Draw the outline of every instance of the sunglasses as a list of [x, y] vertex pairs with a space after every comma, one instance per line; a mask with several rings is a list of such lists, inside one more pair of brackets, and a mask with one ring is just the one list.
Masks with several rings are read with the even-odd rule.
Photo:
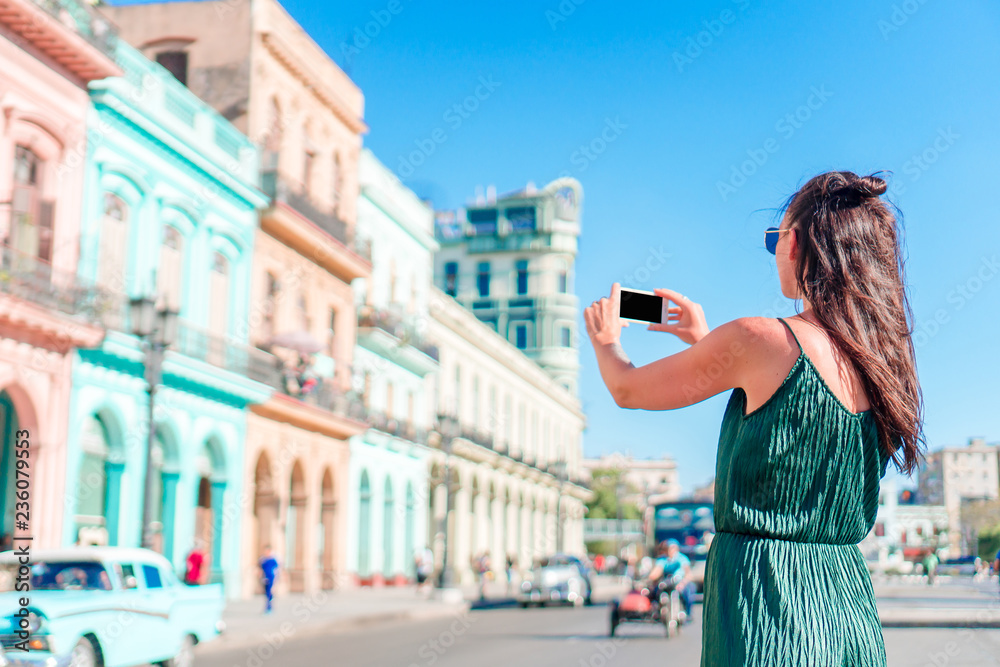
[[783, 232], [791, 231], [791, 229], [782, 229], [774, 227], [770, 227], [765, 232], [765, 246], [769, 253], [773, 255], [776, 254], [776, 249], [778, 241], [780, 237], [779, 234]]

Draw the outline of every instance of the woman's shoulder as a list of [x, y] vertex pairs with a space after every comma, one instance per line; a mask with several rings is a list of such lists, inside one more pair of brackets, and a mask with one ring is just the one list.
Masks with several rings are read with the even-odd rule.
[[768, 355], [776, 352], [780, 353], [787, 350], [791, 341], [793, 347], [797, 347], [786, 326], [777, 318], [755, 316], [737, 318], [720, 326], [719, 330], [729, 342], [742, 348], [751, 353], [761, 353]]

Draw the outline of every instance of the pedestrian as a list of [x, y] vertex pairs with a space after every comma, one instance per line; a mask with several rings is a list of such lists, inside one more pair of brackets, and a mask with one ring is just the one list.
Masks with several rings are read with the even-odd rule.
[[931, 548], [925, 556], [922, 562], [924, 572], [927, 576], [927, 585], [933, 585], [935, 579], [936, 571], [939, 561], [935, 551]]
[[[912, 476], [923, 449], [923, 404], [915, 363], [912, 316], [903, 271], [901, 230], [893, 208], [881, 199], [888, 186], [881, 177], [836, 170], [812, 178], [784, 204], [780, 226], [765, 231], [765, 246], [774, 256], [783, 296], [803, 302], [800, 314], [786, 318], [744, 317], [709, 330], [702, 306], [670, 288], [653, 290], [668, 301], [664, 323], [649, 324], [650, 330], [672, 333], [691, 347], [641, 367], [633, 366], [621, 346], [621, 286], [614, 282], [610, 295], [586, 307], [584, 317], [602, 378], [617, 405], [626, 409], [669, 410], [696, 404], [724, 391], [732, 390], [723, 416], [717, 455], [715, 534], [705, 564], [701, 667], [778, 664], [883, 667], [886, 663], [884, 642], [869, 572], [858, 544], [874, 527], [880, 482], [890, 461], [903, 473]], [[716, 258], [704, 257], [702, 263], [720, 272]]]
[[200, 548], [197, 540], [189, 552], [186, 561], [186, 566], [184, 579], [184, 583], [190, 586], [200, 585], [202, 578], [202, 571], [205, 560], [205, 555]]
[[278, 575], [279, 563], [274, 555], [270, 545], [266, 545], [259, 561], [259, 566], [262, 576], [262, 582], [266, 599], [265, 613], [269, 613], [272, 611], [273, 595], [273, 588]]
[[603, 554], [599, 553], [594, 556], [593, 561], [594, 567], [598, 574], [603, 574], [605, 565], [605, 558]]
[[483, 551], [476, 560], [476, 568], [478, 573], [479, 591], [479, 600], [486, 600], [486, 587], [488, 575], [490, 571], [490, 561], [488, 553], [489, 552]]
[[658, 544], [656, 561], [649, 574], [651, 585], [651, 590], [655, 590], [656, 583], [662, 579], [670, 582], [678, 592], [684, 608], [685, 616], [685, 623], [693, 621], [692, 610], [696, 591], [692, 571], [690, 559], [684, 554], [680, 552], [679, 543], [676, 539], [671, 538]]
[[513, 589], [513, 575], [515, 563], [515, 559], [513, 554], [508, 553], [506, 557], [505, 570], [507, 585], [508, 596]]
[[416, 558], [416, 569], [417, 593], [423, 593], [427, 592], [431, 585], [430, 579], [434, 569], [433, 557], [433, 552], [429, 547], [425, 546], [422, 550], [418, 551]]
[[[994, 574], [1000, 575], [1000, 550], [998, 550], [995, 559], [992, 564]], [[1000, 577], [998, 577], [998, 583], [1000, 583]]]

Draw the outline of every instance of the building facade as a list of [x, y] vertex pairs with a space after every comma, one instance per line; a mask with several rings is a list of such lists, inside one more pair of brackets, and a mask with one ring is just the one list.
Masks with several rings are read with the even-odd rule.
[[[41, 509], [61, 507], [65, 493], [69, 401], [74, 349], [99, 346], [105, 334], [104, 314], [114, 306], [115, 297], [78, 278], [77, 273], [89, 102], [87, 87], [89, 82], [122, 73], [113, 60], [118, 36], [112, 25], [85, 3], [71, 0], [58, 4], [29, 0], [2, 0], [0, 8], [0, 196], [0, 460], [0, 549], [10, 548], [14, 534], [32, 536], [35, 548], [59, 546], [64, 526], [63, 513]], [[34, 511], [27, 526], [15, 527], [15, 460], [22, 449], [28, 449], [30, 493]]]
[[945, 505], [916, 503], [907, 501], [915, 497], [912, 492], [900, 491], [894, 479], [881, 482], [877, 518], [872, 530], [858, 546], [869, 560], [877, 561], [882, 568], [901, 563], [904, 559], [917, 560], [929, 550], [949, 547], [949, 515]]
[[[206, 555], [207, 580], [224, 582], [229, 597], [239, 592], [240, 500], [244, 495], [244, 451], [248, 405], [266, 401], [273, 391], [274, 357], [247, 346], [250, 274], [259, 211], [269, 199], [258, 189], [258, 150], [217, 112], [199, 100], [163, 68], [121, 41], [115, 55], [124, 75], [91, 83], [90, 136], [78, 275], [121, 297], [122, 306], [134, 299], [150, 298], [160, 307], [178, 312], [177, 340], [166, 351], [154, 406], [155, 442], [150, 463], [153, 480], [155, 546], [182, 572], [187, 554], [196, 544]], [[120, 306], [102, 346], [77, 352], [69, 422], [75, 426], [67, 436], [67, 485], [62, 542], [138, 546], [141, 538], [149, 415], [144, 346], [132, 332], [129, 309]]]
[[615, 453], [597, 458], [584, 459], [583, 463], [587, 480], [595, 470], [620, 470], [624, 481], [629, 489], [628, 496], [622, 500], [634, 503], [641, 511], [645, 510], [647, 499], [654, 495], [658, 496], [660, 501], [675, 501], [681, 498], [682, 493], [676, 461], [671, 457], [666, 455], [659, 459], [636, 459], [629, 455]]
[[435, 257], [435, 283], [540, 366], [574, 396], [578, 393], [579, 360], [577, 322], [580, 313], [578, 298], [574, 292], [574, 267], [578, 244], [583, 193], [579, 182], [571, 178], [559, 178], [538, 191], [531, 183], [522, 190], [499, 197], [482, 198], [463, 210], [438, 212], [437, 231], [441, 248]]
[[934, 505], [942, 505], [946, 508], [949, 519], [949, 554], [954, 557], [973, 552], [975, 548], [969, 541], [962, 528], [962, 501], [973, 500], [993, 500], [1000, 497], [1000, 457], [998, 453], [1000, 444], [987, 445], [984, 438], [970, 438], [967, 446], [946, 448], [928, 454], [920, 466], [918, 494], [922, 502]]
[[447, 561], [460, 582], [474, 581], [470, 558], [487, 553], [493, 568], [501, 570], [506, 556], [512, 556], [516, 567], [529, 569], [536, 560], [559, 550], [584, 556], [583, 519], [590, 492], [582, 484], [582, 432], [585, 422], [578, 398], [514, 346], [452, 297], [434, 287], [430, 297], [429, 334], [440, 348], [440, 368], [428, 381], [437, 420], [430, 464], [430, 517], [428, 543], [433, 545], [436, 565], [440, 566], [447, 547]]
[[239, 571], [245, 597], [261, 590], [256, 565], [264, 545], [272, 545], [286, 575], [279, 580], [278, 591], [309, 591], [351, 584], [346, 565], [350, 438], [366, 430], [361, 403], [350, 394], [357, 321], [351, 281], [371, 275], [370, 252], [354, 237], [358, 188], [357, 167], [365, 125], [363, 93], [275, 0], [218, 0], [107, 7], [123, 36], [150, 58], [159, 62], [262, 147], [262, 188], [273, 200], [262, 213], [255, 248], [250, 321], [251, 343], [267, 348], [282, 360], [282, 380], [271, 400], [253, 407], [248, 422], [244, 476], [248, 496], [240, 508], [245, 527]]
[[425, 547], [427, 530], [428, 456], [427, 436], [431, 426], [429, 397], [424, 390], [425, 378], [438, 368], [438, 349], [426, 340], [428, 300], [436, 241], [433, 236], [433, 211], [367, 150], [362, 151], [359, 169], [360, 199], [358, 205], [358, 234], [370, 240], [373, 263], [372, 276], [354, 281], [359, 325], [354, 361], [354, 388], [362, 394], [372, 428], [351, 439], [349, 494], [354, 504], [349, 513], [347, 570], [362, 584], [400, 583], [414, 579], [414, 554]]

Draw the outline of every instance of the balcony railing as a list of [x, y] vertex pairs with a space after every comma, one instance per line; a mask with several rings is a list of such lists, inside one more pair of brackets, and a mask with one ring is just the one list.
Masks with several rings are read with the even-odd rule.
[[124, 310], [124, 301], [122, 297], [104, 288], [84, 283], [79, 277], [54, 271], [50, 264], [30, 255], [23, 253], [8, 246], [0, 246], [0, 292], [32, 302], [41, 306], [104, 328], [112, 328], [120, 324]]
[[179, 353], [275, 387], [281, 379], [279, 359], [259, 349], [229, 341], [225, 338], [186, 323], [181, 323], [178, 329], [178, 338], [171, 349]]
[[57, 19], [64, 25], [82, 37], [107, 56], [113, 58], [117, 39], [117, 30], [112, 23], [91, 6], [78, 0], [31, 0], [38, 6]]
[[345, 245], [349, 244], [347, 224], [338, 218], [335, 212], [323, 209], [318, 205], [305, 193], [291, 184], [274, 169], [261, 172], [262, 190], [276, 202], [284, 204], [292, 208], [317, 225], [333, 237]]
[[375, 411], [368, 411], [368, 422], [373, 428], [417, 443], [426, 444], [428, 432], [424, 429], [418, 428], [411, 422], [405, 419], [391, 418], [381, 412]]
[[421, 337], [412, 325], [406, 323], [402, 316], [390, 310], [376, 308], [369, 306], [363, 306], [359, 311], [358, 327], [376, 327], [399, 339], [400, 344], [410, 345], [436, 361], [440, 360], [439, 348]]
[[292, 397], [306, 404], [320, 408], [335, 415], [360, 421], [367, 420], [367, 411], [363, 402], [356, 392], [343, 392], [338, 389], [332, 378], [318, 377], [301, 377], [293, 367], [279, 363], [278, 375], [273, 385], [279, 392]]

